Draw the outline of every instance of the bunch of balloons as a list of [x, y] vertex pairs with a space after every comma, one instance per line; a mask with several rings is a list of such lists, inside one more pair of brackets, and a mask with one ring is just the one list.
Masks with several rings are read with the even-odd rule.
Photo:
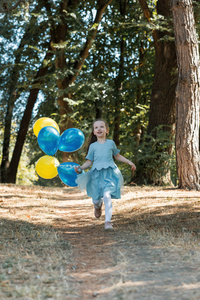
[[66, 130], [60, 135], [59, 125], [51, 118], [44, 117], [39, 119], [34, 123], [33, 130], [35, 135], [36, 135], [39, 146], [46, 155], [41, 157], [36, 164], [36, 171], [39, 176], [46, 179], [51, 179], [58, 175], [65, 184], [69, 186], [77, 186], [76, 182], [77, 174], [74, 169], [75, 166], [78, 166], [78, 164], [71, 162], [61, 163], [53, 156], [58, 150], [66, 152], [72, 152], [76, 151], [80, 149], [84, 143], [85, 139], [84, 135], [82, 131], [76, 128], [70, 128]]

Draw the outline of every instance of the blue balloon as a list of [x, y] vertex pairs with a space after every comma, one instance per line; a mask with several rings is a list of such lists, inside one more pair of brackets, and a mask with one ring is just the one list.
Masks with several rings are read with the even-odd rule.
[[59, 133], [54, 127], [50, 126], [45, 126], [47, 127], [43, 127], [39, 132], [38, 137], [38, 143], [40, 147], [46, 154], [51, 156], [55, 154], [58, 149], [58, 147], [60, 139], [60, 135]]
[[81, 148], [84, 143], [85, 139], [85, 137], [82, 131], [76, 128], [69, 128], [62, 133], [59, 144], [58, 149], [61, 151], [68, 152], [72, 152], [76, 151]]
[[59, 176], [63, 183], [71, 187], [73, 187], [77, 186], [77, 183], [75, 182], [77, 178], [77, 174], [74, 169], [75, 166], [80, 166], [76, 163], [72, 162], [64, 162], [66, 163], [61, 163], [57, 168]]

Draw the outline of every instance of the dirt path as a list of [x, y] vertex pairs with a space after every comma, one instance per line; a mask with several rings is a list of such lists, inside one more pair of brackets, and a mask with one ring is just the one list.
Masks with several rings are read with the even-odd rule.
[[64, 220], [57, 219], [54, 225], [64, 229], [66, 235], [73, 247], [75, 262], [71, 267], [71, 275], [77, 284], [80, 299], [91, 299], [95, 297], [99, 299], [167, 299], [200, 299], [200, 255], [199, 248], [200, 244], [199, 235], [199, 213], [200, 193], [178, 191], [174, 189], [156, 190], [152, 188], [126, 188], [126, 192], [122, 200], [114, 200], [114, 212], [113, 216], [114, 230], [108, 232], [104, 230], [104, 213], [100, 220], [94, 218], [92, 206], [89, 199], [82, 200], [84, 195], [77, 193], [69, 196], [68, 204], [72, 202], [73, 196], [73, 206], [67, 207], [68, 217]]
[[[91, 299], [96, 298], [100, 300], [107, 299], [146, 300], [164, 300], [175, 299], [200, 300], [200, 229], [199, 225], [200, 199], [200, 193], [173, 189], [144, 187], [125, 187], [125, 193], [122, 199], [113, 201], [113, 217], [114, 231], [104, 231], [104, 211], [100, 220], [94, 217], [90, 199], [81, 193], [76, 188], [54, 189], [17, 187], [11, 186], [0, 186], [2, 205], [1, 218], [7, 218], [11, 220], [21, 220], [35, 224], [54, 226], [56, 231], [61, 232], [63, 238], [70, 242], [72, 247], [71, 254], [71, 262], [67, 264], [67, 274], [71, 288], [70, 294], [63, 295], [64, 285], [60, 287], [62, 291], [58, 297], [54, 292], [50, 297], [36, 299], [57, 299], [61, 300], [82, 299]], [[23, 297], [19, 299], [35, 299]]]

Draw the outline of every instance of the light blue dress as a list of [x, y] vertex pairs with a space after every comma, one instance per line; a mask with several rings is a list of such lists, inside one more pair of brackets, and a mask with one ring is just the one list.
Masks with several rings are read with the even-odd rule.
[[104, 192], [110, 191], [111, 195], [111, 198], [117, 199], [121, 198], [121, 188], [123, 185], [123, 178], [121, 173], [114, 161], [112, 156], [115, 156], [120, 152], [115, 145], [114, 141], [107, 139], [105, 143], [102, 144], [98, 142], [95, 142], [90, 145], [86, 159], [91, 160], [93, 163], [92, 168], [87, 172], [78, 175], [76, 181], [78, 185], [78, 188], [82, 191], [86, 190], [88, 196], [92, 198], [95, 202], [99, 200], [103, 197]]

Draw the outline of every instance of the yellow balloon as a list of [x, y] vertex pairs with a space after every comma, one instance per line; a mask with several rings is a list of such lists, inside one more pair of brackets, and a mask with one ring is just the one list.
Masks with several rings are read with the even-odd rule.
[[36, 136], [37, 137], [39, 133], [39, 132], [42, 128], [47, 126], [51, 126], [55, 128], [60, 134], [60, 130], [58, 125], [53, 119], [45, 117], [43, 117], [39, 119], [34, 123], [33, 128], [34, 133]]
[[51, 179], [55, 177], [58, 173], [57, 168], [59, 166], [59, 162], [56, 158], [51, 156], [46, 155], [44, 156], [43, 156], [37, 161], [36, 166], [36, 171], [39, 176], [45, 179]]

